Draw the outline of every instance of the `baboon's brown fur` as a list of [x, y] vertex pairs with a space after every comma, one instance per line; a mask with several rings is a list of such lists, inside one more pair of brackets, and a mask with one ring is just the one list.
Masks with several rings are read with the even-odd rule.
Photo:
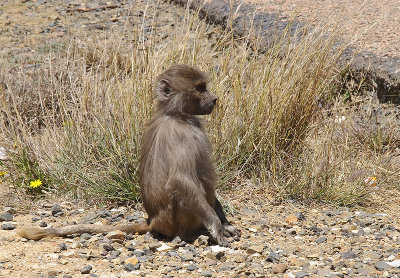
[[240, 232], [228, 223], [221, 205], [215, 195], [216, 174], [212, 162], [212, 148], [199, 120], [196, 115], [211, 114], [218, 98], [207, 90], [208, 77], [195, 67], [184, 65], [175, 65], [160, 75], [157, 79], [155, 94], [157, 104], [155, 113], [143, 137], [142, 153], [140, 159], [140, 187], [144, 206], [148, 216], [148, 224], [137, 224], [122, 226], [84, 225], [78, 225], [47, 229], [24, 229], [19, 231], [20, 235], [26, 238], [37, 240], [46, 236], [63, 236], [71, 234], [87, 232], [107, 232], [113, 230], [121, 230], [128, 233], [144, 233], [148, 231], [156, 232], [170, 238], [178, 236], [184, 239], [192, 239], [205, 228], [216, 243], [222, 246], [228, 246], [225, 236], [240, 236]]

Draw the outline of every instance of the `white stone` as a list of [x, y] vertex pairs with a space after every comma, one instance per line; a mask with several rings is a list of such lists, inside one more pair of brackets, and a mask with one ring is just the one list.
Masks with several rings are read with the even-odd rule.
[[229, 248], [218, 246], [220, 245], [216, 245], [214, 246], [210, 246], [210, 248], [212, 252], [217, 252], [215, 253], [225, 251], [229, 250]]
[[395, 261], [387, 262], [386, 262], [387, 264], [393, 267], [398, 268], [400, 267], [400, 260], [393, 260]]
[[0, 160], [7, 160], [8, 158], [6, 153], [6, 149], [4, 147], [0, 147]]
[[387, 259], [389, 261], [393, 261], [396, 257], [394, 255], [390, 255]]
[[166, 251], [171, 249], [173, 248], [165, 243], [161, 243], [163, 244], [158, 248], [157, 247], [157, 251], [162, 252], [162, 251]]

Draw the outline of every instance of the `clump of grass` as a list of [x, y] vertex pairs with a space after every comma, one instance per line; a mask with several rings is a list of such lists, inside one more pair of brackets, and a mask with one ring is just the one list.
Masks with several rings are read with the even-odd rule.
[[[155, 76], [175, 62], [196, 65], [211, 74], [213, 90], [220, 99], [218, 107], [208, 120], [206, 125], [214, 146], [216, 163], [221, 179], [221, 188], [226, 188], [233, 179], [254, 179], [278, 196], [292, 196], [303, 199], [315, 199], [349, 205], [357, 203], [366, 196], [366, 192], [357, 190], [346, 181], [346, 163], [341, 163], [340, 159], [347, 159], [346, 155], [337, 158], [336, 142], [332, 139], [333, 129], [320, 129], [316, 124], [323, 113], [318, 103], [335, 89], [334, 82], [338, 78], [337, 61], [343, 48], [336, 46], [337, 33], [328, 34], [320, 28], [300, 31], [297, 42], [292, 42], [284, 36], [266, 53], [258, 53], [256, 43], [250, 49], [247, 38], [235, 39], [230, 31], [223, 31], [202, 21], [194, 14], [186, 12], [183, 20], [172, 34], [160, 41], [156, 40], [156, 21], [149, 22], [153, 27], [148, 40], [143, 40], [145, 26], [137, 30], [130, 45], [119, 35], [104, 40], [94, 37], [72, 39], [65, 51], [52, 56], [39, 68], [26, 72], [4, 67], [0, 73], [6, 87], [0, 91], [1, 100], [0, 119], [1, 139], [9, 150], [14, 143], [18, 146], [8, 168], [16, 184], [23, 184], [25, 180], [42, 179], [47, 189], [81, 198], [91, 198], [97, 200], [134, 201], [139, 199], [137, 170], [141, 135], [152, 112], [152, 93]], [[309, 138], [324, 131], [323, 140]], [[322, 162], [320, 171], [317, 162], [323, 158], [328, 160], [327, 166]], [[20, 160], [27, 162], [29, 167], [18, 167]], [[314, 147], [309, 146], [316, 140]]]

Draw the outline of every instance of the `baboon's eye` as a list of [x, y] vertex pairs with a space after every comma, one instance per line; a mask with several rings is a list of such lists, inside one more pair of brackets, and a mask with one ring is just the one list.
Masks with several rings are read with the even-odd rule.
[[204, 92], [208, 89], [206, 89], [206, 84], [202, 83], [204, 84], [200, 84], [196, 86], [196, 91], [200, 92]]
[[167, 86], [164, 90], [164, 93], [167, 95], [169, 95], [171, 91], [172, 90], [168, 87]]

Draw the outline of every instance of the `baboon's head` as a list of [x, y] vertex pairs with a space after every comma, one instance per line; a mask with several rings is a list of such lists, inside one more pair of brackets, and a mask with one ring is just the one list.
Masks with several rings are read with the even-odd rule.
[[194, 67], [186, 65], [174, 65], [163, 73], [157, 77], [156, 95], [158, 104], [158, 110], [162, 110], [168, 114], [174, 114], [179, 113], [195, 115], [201, 115], [210, 114], [217, 102], [217, 98], [214, 94], [210, 93], [207, 89], [208, 78], [205, 73]]

